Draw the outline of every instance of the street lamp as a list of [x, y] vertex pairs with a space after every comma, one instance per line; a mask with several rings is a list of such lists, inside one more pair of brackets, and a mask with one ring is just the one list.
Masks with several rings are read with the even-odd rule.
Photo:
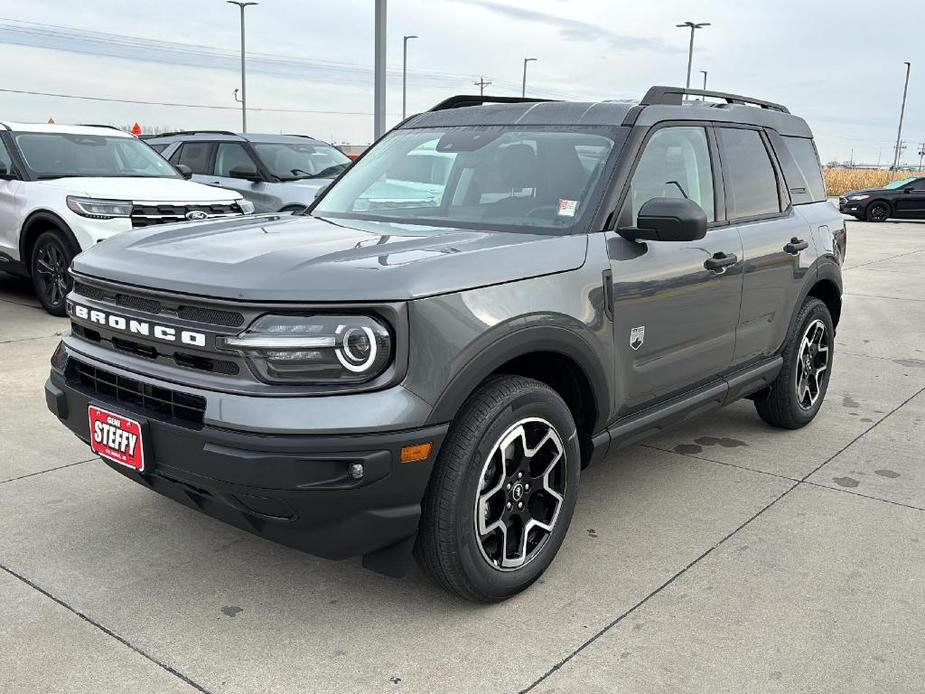
[[240, 27], [241, 49], [241, 99], [240, 99], [242, 111], [242, 132], [247, 132], [246, 115], [246, 80], [245, 57], [245, 7], [259, 4], [257, 2], [236, 0], [226, 0], [228, 4], [237, 5], [240, 9]]
[[523, 71], [522, 94], [522, 98], [525, 98], [526, 85], [527, 65], [530, 62], [537, 61], [537, 58], [525, 58], [523, 62]]
[[387, 5], [386, 0], [375, 0], [374, 21], [375, 30], [374, 51], [374, 136], [377, 141], [385, 132], [386, 110], [386, 39]]
[[911, 66], [911, 62], [904, 62], [906, 68], [905, 81], [901, 109], [898, 132], [894, 159], [891, 176], [891, 183], [895, 178], [896, 172], [899, 162], [901, 151], [901, 142], [903, 125], [904, 113], [907, 95]]
[[710, 23], [697, 23], [690, 21], [685, 22], [675, 26], [679, 28], [690, 28], [691, 35], [690, 33], [689, 57], [687, 69], [686, 89], [690, 88], [691, 71], [694, 40], [695, 31], [704, 27], [710, 26]]
[[403, 38], [403, 60], [402, 83], [402, 119], [404, 120], [406, 116], [407, 76], [407, 51], [408, 41], [410, 40], [420, 38], [416, 35], [405, 35]]

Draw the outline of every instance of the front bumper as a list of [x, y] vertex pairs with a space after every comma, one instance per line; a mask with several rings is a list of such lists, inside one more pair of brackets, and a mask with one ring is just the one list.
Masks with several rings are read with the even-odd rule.
[[[108, 465], [127, 477], [178, 502], [260, 536], [323, 557], [334, 559], [363, 555], [365, 566], [393, 575], [401, 575], [409, 557], [421, 513], [421, 502], [448, 425], [378, 433], [313, 435], [309, 426], [300, 434], [267, 434], [221, 428], [205, 423], [199, 426], [158, 417], [141, 409], [92, 392], [66, 375], [66, 371], [53, 368], [45, 387], [47, 406], [78, 437], [89, 444], [88, 405], [93, 404], [141, 421], [146, 448], [146, 472], [142, 474], [106, 460]], [[403, 447], [429, 442], [433, 445], [427, 460], [402, 464], [399, 453]], [[359, 480], [350, 475], [351, 464], [362, 463], [363, 475]]]
[[839, 212], [843, 214], [857, 216], [863, 216], [865, 211], [867, 201], [852, 201], [842, 197], [839, 200]]

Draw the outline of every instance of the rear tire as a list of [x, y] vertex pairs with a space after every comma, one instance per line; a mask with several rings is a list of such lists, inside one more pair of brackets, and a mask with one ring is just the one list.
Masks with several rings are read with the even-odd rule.
[[541, 382], [517, 376], [497, 376], [484, 383], [469, 399], [453, 423], [436, 463], [425, 499], [415, 554], [424, 571], [446, 589], [466, 599], [481, 602], [499, 602], [524, 590], [540, 577], [553, 560], [567, 532], [575, 504], [579, 485], [580, 453], [574, 419], [564, 400], [553, 390]]
[[892, 211], [888, 203], [880, 201], [876, 201], [868, 205], [865, 215], [866, 221], [876, 223], [885, 222], [890, 216]]
[[47, 312], [55, 316], [66, 316], [65, 297], [72, 287], [72, 280], [68, 272], [71, 261], [76, 252], [70, 243], [61, 232], [54, 230], [42, 232], [35, 243], [30, 261], [30, 273], [37, 297]]
[[834, 352], [834, 328], [829, 310], [823, 302], [811, 296], [804, 303], [791, 329], [783, 350], [783, 365], [776, 379], [762, 396], [755, 398], [755, 407], [760, 417], [767, 423], [777, 428], [798, 429], [812, 421], [818, 412], [824, 400], [830, 378]]

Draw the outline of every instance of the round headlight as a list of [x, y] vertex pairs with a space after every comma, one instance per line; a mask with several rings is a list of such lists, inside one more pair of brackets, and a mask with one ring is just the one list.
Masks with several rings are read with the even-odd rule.
[[341, 364], [347, 369], [355, 373], [360, 373], [366, 370], [375, 362], [377, 354], [376, 339], [371, 328], [364, 326], [360, 327], [354, 326], [339, 326], [338, 331], [341, 335], [341, 347], [336, 353]]

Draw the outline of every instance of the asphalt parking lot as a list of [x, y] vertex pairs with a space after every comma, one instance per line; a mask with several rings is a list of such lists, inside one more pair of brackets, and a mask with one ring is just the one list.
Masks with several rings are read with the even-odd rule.
[[745, 401], [586, 470], [579, 505], [566, 542], [550, 570], [534, 588], [502, 605], [483, 607], [458, 602], [415, 573], [401, 581], [363, 571], [357, 562], [330, 563], [250, 536], [145, 490], [106, 468], [46, 410], [42, 387], [63, 321], [45, 315], [22, 280], [0, 276], [0, 692], [405, 692], [922, 691], [925, 637], [925, 222], [868, 224], [850, 221], [843, 315], [828, 398], [814, 424], [796, 433], [768, 429]]

